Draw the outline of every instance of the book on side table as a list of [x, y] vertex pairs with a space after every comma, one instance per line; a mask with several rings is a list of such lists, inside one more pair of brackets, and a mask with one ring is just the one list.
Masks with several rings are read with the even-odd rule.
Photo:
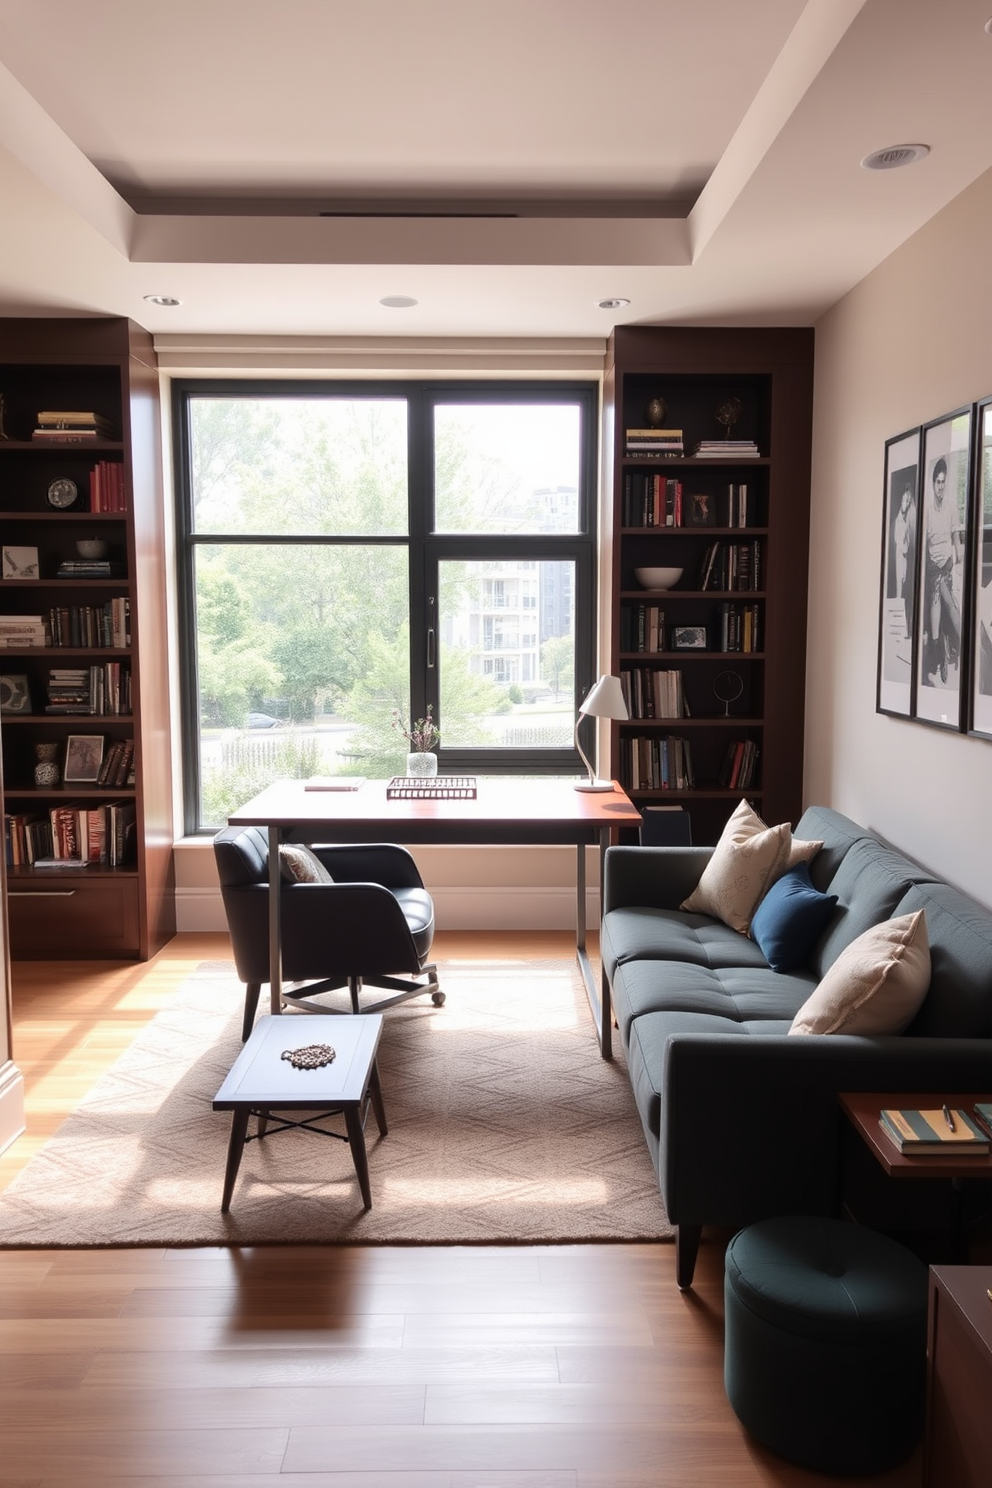
[[878, 1122], [884, 1133], [903, 1155], [923, 1155], [946, 1154], [958, 1158], [970, 1155], [986, 1156], [990, 1149], [990, 1138], [964, 1110], [945, 1106], [935, 1109], [881, 1109]]

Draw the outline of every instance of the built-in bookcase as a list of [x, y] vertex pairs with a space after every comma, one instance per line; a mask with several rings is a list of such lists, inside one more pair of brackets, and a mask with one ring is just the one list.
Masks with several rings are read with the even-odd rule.
[[[175, 933], [171, 825], [172, 803], [158, 380], [152, 340], [140, 327], [122, 319], [0, 319], [0, 543], [5, 561], [0, 590], [0, 719], [10, 952], [13, 957], [121, 957], [146, 959]], [[47, 778], [37, 746], [47, 746], [59, 778]], [[73, 414], [61, 429], [53, 414]]]
[[[625, 681], [632, 718], [612, 728], [612, 768], [638, 805], [679, 804], [689, 811], [696, 843], [714, 842], [738, 800], [745, 795], [770, 824], [799, 818], [802, 792], [813, 338], [810, 331], [617, 328], [610, 342], [606, 383], [608, 480], [613, 493], [611, 669]], [[682, 570], [669, 589], [646, 589], [634, 572], [647, 567]], [[664, 433], [653, 442], [648, 431], [660, 418]], [[652, 442], [669, 448], [651, 452]]]

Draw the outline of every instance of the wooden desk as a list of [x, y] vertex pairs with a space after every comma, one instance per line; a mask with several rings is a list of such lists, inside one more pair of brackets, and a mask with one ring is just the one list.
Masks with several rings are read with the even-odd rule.
[[992, 1474], [992, 1413], [988, 1410], [992, 1392], [992, 1301], [988, 1298], [992, 1280], [992, 1267], [986, 1266], [932, 1266], [929, 1287], [927, 1420], [924, 1456], [924, 1488], [986, 1488]]
[[[585, 847], [598, 844], [602, 858], [614, 828], [639, 826], [641, 815], [618, 784], [610, 794], [576, 791], [571, 781], [479, 776], [476, 800], [386, 800], [386, 781], [367, 781], [356, 791], [306, 791], [302, 781], [276, 781], [228, 818], [231, 826], [258, 826], [268, 831], [270, 874], [278, 877], [278, 848], [280, 841], [335, 842], [391, 841], [407, 844], [576, 845], [576, 951], [603, 1058], [612, 1057], [612, 1013], [609, 987], [604, 977], [598, 989], [586, 949]], [[281, 953], [280, 894], [269, 892], [271, 1012], [281, 1012]]]

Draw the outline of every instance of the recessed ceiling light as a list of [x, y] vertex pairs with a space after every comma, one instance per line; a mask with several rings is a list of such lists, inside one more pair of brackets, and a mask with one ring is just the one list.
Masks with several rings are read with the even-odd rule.
[[410, 296], [398, 295], [390, 295], [379, 300], [380, 305], [390, 308], [410, 308], [418, 305], [418, 300]]
[[630, 305], [630, 299], [621, 297], [612, 297], [598, 301], [598, 307], [605, 310], [612, 310], [624, 308]]
[[167, 307], [174, 307], [182, 304], [179, 299], [169, 296], [163, 295], [149, 294], [142, 297], [147, 302], [158, 306]]
[[930, 148], [927, 144], [915, 143], [890, 146], [873, 152], [862, 159], [861, 163], [862, 167], [871, 170], [886, 170], [898, 168], [914, 163], [926, 157], [930, 152]]

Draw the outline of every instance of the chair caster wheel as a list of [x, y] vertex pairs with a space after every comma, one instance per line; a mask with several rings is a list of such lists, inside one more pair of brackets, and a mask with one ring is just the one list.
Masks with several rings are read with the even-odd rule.
[[445, 1004], [446, 996], [444, 992], [439, 990], [432, 993], [432, 1003], [437, 1007], [441, 1007]]

